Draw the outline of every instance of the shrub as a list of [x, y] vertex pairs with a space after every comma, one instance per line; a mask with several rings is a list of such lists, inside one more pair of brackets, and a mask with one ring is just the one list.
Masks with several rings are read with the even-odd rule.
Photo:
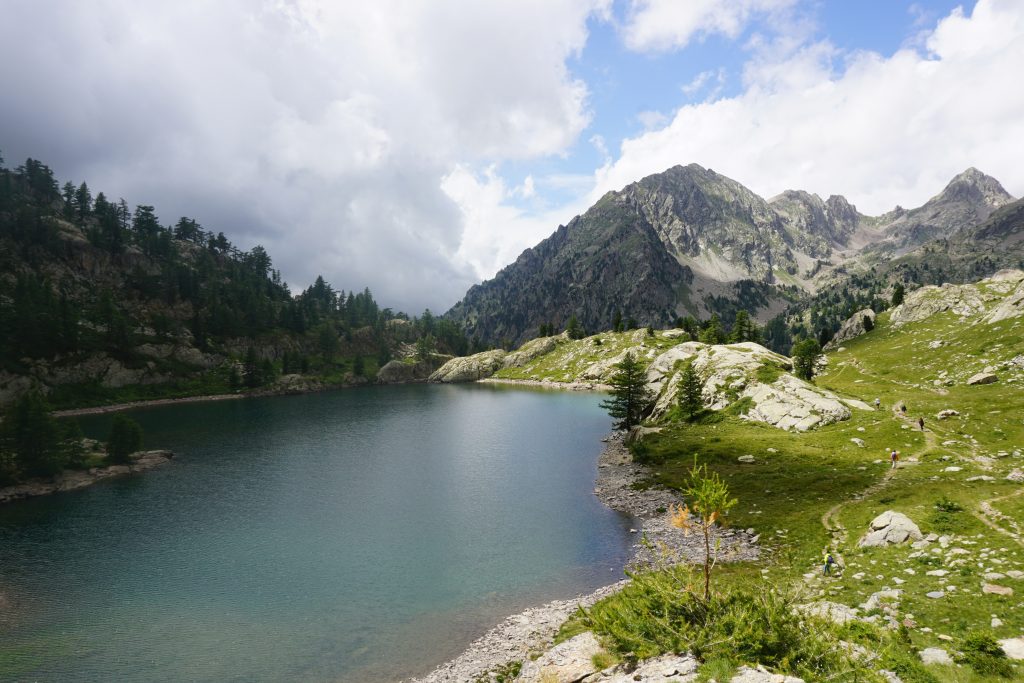
[[851, 674], [859, 676], [860, 680], [874, 680], [872, 674], [851, 658], [839, 642], [835, 626], [827, 622], [802, 618], [794, 609], [794, 600], [769, 586], [736, 589], [726, 594], [716, 594], [706, 601], [699, 596], [694, 584], [699, 578], [689, 567], [678, 565], [665, 570], [632, 575], [633, 582], [618, 594], [599, 602], [575, 619], [606, 638], [615, 653], [640, 659], [649, 658], [665, 652], [691, 652], [703, 662], [720, 661], [753, 664], [815, 680], [827, 679], [852, 680]]
[[967, 634], [961, 645], [962, 654], [956, 660], [968, 664], [977, 674], [985, 676], [994, 676], [1009, 679], [1014, 677], [1014, 668], [991, 633], [974, 631]]

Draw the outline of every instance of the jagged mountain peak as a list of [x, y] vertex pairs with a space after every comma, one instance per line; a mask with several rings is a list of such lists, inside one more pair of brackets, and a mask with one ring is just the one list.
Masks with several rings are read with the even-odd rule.
[[965, 201], [982, 203], [992, 209], [1000, 207], [1013, 201], [1014, 197], [1006, 191], [997, 179], [986, 174], [974, 167], [970, 167], [955, 176], [940, 193], [929, 202], [944, 201]]

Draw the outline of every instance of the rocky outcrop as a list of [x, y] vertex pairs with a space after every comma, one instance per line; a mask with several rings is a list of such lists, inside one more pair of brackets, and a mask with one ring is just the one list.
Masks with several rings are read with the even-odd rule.
[[833, 393], [815, 386], [787, 373], [793, 365], [789, 359], [752, 342], [711, 346], [696, 342], [687, 342], [667, 350], [652, 362], [648, 370], [648, 385], [658, 396], [653, 413], [655, 418], [665, 415], [677, 403], [680, 375], [676, 370], [680, 362], [690, 362], [704, 384], [702, 395], [705, 407], [718, 411], [739, 402], [747, 406], [740, 413], [744, 419], [766, 423], [785, 430], [805, 431], [820, 426], [847, 419], [851, 416], [851, 408], [870, 410], [869, 406], [860, 401], [841, 398]]
[[919, 528], [910, 518], [901, 513], [889, 510], [874, 518], [869, 526], [869, 532], [857, 543], [861, 547], [883, 546], [902, 543], [908, 541], [920, 541], [923, 537]]
[[169, 462], [175, 454], [166, 450], [139, 451], [131, 455], [132, 462], [128, 465], [116, 465], [92, 468], [85, 470], [66, 470], [51, 478], [34, 479], [20, 484], [0, 489], [0, 504], [26, 498], [81, 489], [94, 484], [105, 479], [143, 472]]
[[521, 367], [541, 356], [554, 351], [557, 345], [569, 339], [566, 333], [561, 334], [563, 335], [543, 337], [529, 341], [516, 351], [507, 354], [503, 361], [503, 367], [507, 368], [514, 367]]
[[973, 318], [990, 323], [1024, 315], [1024, 272], [1017, 270], [1005, 270], [974, 284], [931, 286], [922, 287], [907, 294], [904, 302], [893, 310], [890, 320], [894, 326], [899, 327], [908, 323], [921, 321], [937, 314], [949, 311], [963, 319]]
[[411, 358], [391, 360], [378, 370], [377, 382], [381, 384], [395, 384], [419, 382], [425, 382], [438, 369], [454, 359], [450, 356], [441, 354], [431, 354], [428, 358], [424, 359]]
[[874, 325], [876, 314], [871, 308], [866, 308], [855, 313], [842, 324], [840, 328], [825, 347], [826, 351], [837, 348], [844, 342], [857, 337], [869, 331]]
[[464, 357], [453, 358], [429, 376], [428, 382], [451, 383], [470, 382], [489, 377], [503, 367], [506, 352], [502, 350], [492, 350]]
[[806, 431], [813, 428], [848, 419], [851, 415], [850, 404], [862, 410], [870, 410], [869, 406], [859, 401], [844, 400], [832, 393], [814, 386], [787, 373], [771, 384], [754, 384], [745, 389], [740, 398], [750, 398], [754, 404], [743, 417], [749, 420], [763, 422], [785, 430]]

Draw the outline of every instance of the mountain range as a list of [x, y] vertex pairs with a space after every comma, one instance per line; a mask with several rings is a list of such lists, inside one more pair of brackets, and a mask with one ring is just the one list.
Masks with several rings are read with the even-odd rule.
[[[644, 325], [665, 326], [688, 314], [702, 319], [715, 312], [727, 318], [743, 307], [763, 322], [824, 291], [841, 286], [852, 274], [873, 272], [896, 261], [911, 262], [925, 249], [947, 254], [953, 272], [963, 263], [983, 261], [985, 247], [1001, 246], [1006, 226], [972, 234], [1001, 209], [1000, 221], [1020, 226], [1020, 204], [993, 178], [972, 167], [954, 177], [940, 193], [915, 209], [896, 208], [880, 216], [863, 215], [843, 195], [821, 196], [793, 189], [766, 200], [738, 182], [697, 164], [670, 168], [603, 196], [597, 203], [520, 256], [492, 279], [473, 287], [445, 316], [465, 326], [466, 334], [497, 344], [519, 343], [535, 335], [541, 324], [563, 326], [574, 314], [587, 330], [608, 329], [619, 314]], [[1018, 238], [1000, 258], [1014, 266], [1022, 252]], [[971, 272], [972, 277], [992, 274]]]

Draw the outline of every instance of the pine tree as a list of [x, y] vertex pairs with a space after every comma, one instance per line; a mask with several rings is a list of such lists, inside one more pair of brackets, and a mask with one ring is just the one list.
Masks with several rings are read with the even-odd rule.
[[21, 475], [28, 477], [51, 476], [59, 472], [65, 464], [58, 437], [58, 428], [55, 420], [51, 417], [48, 406], [40, 394], [32, 390], [17, 400], [8, 413], [2, 424], [2, 437], [4, 448], [13, 454], [16, 468]]
[[113, 420], [107, 442], [107, 457], [110, 462], [116, 464], [130, 464], [131, 460], [130, 455], [142, 448], [142, 430], [139, 424], [122, 414], [116, 414]]
[[755, 323], [751, 319], [749, 314], [746, 310], [742, 309], [737, 312], [731, 333], [729, 341], [736, 343], [741, 342], [759, 342], [761, 337], [760, 331]]
[[611, 397], [600, 404], [616, 421], [614, 426], [618, 429], [628, 429], [640, 423], [651, 403], [653, 398], [646, 384], [646, 371], [631, 353], [627, 353], [621, 362], [616, 364], [617, 371], [610, 380], [611, 390]]
[[700, 334], [699, 339], [702, 342], [708, 344], [722, 344], [726, 342], [727, 337], [723, 326], [717, 313], [713, 314]]
[[620, 310], [616, 310], [613, 320], [613, 331], [618, 333], [623, 331], [623, 324], [622, 315]]
[[810, 382], [815, 373], [815, 367], [817, 360], [821, 353], [821, 346], [815, 339], [806, 339], [799, 342], [793, 346], [792, 352], [794, 372], [800, 378]]
[[678, 392], [678, 401], [681, 412], [687, 419], [691, 419], [704, 408], [702, 395], [703, 389], [703, 382], [693, 366], [689, 364], [682, 372]]
[[893, 307], [899, 306], [903, 303], [905, 294], [905, 286], [901, 283], [897, 283], [894, 288], [891, 300], [891, 303]]
[[569, 319], [566, 328], [569, 338], [575, 340], [583, 338], [585, 336], [585, 332], [583, 328], [580, 324], [575, 314], [572, 314]]

